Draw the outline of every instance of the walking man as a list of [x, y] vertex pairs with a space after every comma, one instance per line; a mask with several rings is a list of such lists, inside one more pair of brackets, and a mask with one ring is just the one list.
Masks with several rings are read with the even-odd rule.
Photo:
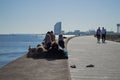
[[105, 30], [103, 26], [102, 28], [102, 32], [101, 30], [102, 36], [102, 42], [105, 43], [106, 37], [106, 28]]
[[100, 37], [101, 31], [99, 26], [96, 32], [97, 40], [98, 43], [100, 43]]

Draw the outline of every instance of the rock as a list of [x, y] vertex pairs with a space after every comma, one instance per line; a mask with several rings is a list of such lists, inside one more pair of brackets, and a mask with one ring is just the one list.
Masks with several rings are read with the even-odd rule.
[[86, 66], [87, 68], [90, 67], [96, 67], [92, 64], [90, 64]]
[[76, 65], [71, 65], [70, 67], [72, 68], [76, 68]]

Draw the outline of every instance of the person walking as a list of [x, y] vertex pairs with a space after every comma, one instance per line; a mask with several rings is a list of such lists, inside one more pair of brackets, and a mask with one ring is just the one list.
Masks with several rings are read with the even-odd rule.
[[102, 32], [101, 30], [102, 38], [102, 43], [105, 43], [106, 37], [106, 28], [105, 30], [103, 26], [102, 28]]
[[100, 40], [101, 30], [99, 26], [96, 32], [97, 42], [100, 43]]

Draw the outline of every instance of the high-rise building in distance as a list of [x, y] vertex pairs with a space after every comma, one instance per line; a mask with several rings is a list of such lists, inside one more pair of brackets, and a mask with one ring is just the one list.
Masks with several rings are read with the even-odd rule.
[[120, 33], [120, 24], [117, 24], [117, 33]]
[[54, 34], [57, 35], [61, 34], [61, 22], [57, 22], [54, 26]]

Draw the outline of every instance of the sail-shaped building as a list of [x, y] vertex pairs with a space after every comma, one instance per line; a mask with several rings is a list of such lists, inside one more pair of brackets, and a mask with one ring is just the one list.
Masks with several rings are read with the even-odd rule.
[[57, 22], [54, 26], [54, 34], [57, 35], [61, 34], [61, 22]]

